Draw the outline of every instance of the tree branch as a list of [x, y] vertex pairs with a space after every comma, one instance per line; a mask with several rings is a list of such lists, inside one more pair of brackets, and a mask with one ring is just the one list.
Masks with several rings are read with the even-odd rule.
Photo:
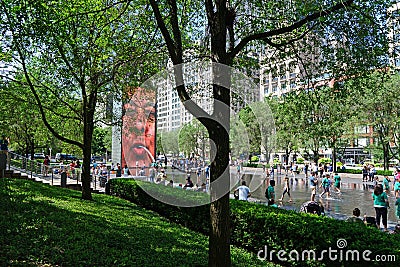
[[330, 8], [325, 10], [319, 11], [305, 17], [305, 18], [298, 21], [289, 26], [276, 29], [266, 32], [258, 33], [250, 35], [242, 39], [230, 53], [229, 51], [229, 57], [233, 58], [250, 42], [254, 40], [263, 40], [273, 36], [284, 34], [291, 32], [305, 25], [310, 22], [318, 19], [319, 18], [324, 17], [331, 14], [336, 11], [351, 6], [354, 2], [354, 0], [346, 0], [348, 1], [338, 3]]
[[166, 42], [167, 48], [169, 52], [172, 61], [174, 65], [179, 64], [183, 63], [179, 62], [179, 58], [177, 56], [177, 50], [175, 46], [174, 42], [169, 32], [163, 19], [157, 3], [156, 4], [156, 0], [150, 0], [150, 4], [153, 10], [157, 24]]

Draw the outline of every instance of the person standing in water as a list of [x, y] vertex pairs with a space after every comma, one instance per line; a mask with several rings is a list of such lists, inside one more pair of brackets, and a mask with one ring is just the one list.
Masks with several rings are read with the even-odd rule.
[[287, 193], [289, 197], [289, 202], [292, 202], [292, 199], [290, 193], [290, 186], [289, 179], [286, 175], [284, 178], [284, 188], [281, 198], [280, 197], [279, 201], [283, 201], [285, 194]]
[[387, 196], [383, 189], [382, 185], [378, 184], [380, 185], [375, 186], [374, 191], [372, 195], [373, 202], [376, 213], [376, 223], [379, 230], [380, 226], [381, 219], [382, 217], [382, 222], [384, 229], [384, 231], [387, 231], [387, 211], [389, 207], [388, 197]]
[[338, 174], [338, 173], [335, 172], [334, 179], [334, 187], [337, 193], [340, 194], [341, 192], [340, 190], [341, 178]]

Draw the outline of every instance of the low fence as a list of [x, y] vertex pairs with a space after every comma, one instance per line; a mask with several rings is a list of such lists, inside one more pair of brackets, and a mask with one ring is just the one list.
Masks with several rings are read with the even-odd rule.
[[[67, 164], [57, 163], [51, 162], [50, 165], [46, 165], [40, 160], [32, 160], [28, 158], [18, 154], [9, 151], [8, 156], [8, 169], [15, 170], [25, 173], [32, 179], [35, 177], [48, 181], [52, 185], [58, 185], [75, 184], [79, 185], [81, 181], [82, 169], [73, 167]], [[109, 170], [106, 175], [101, 175], [93, 176], [91, 183], [91, 187], [95, 190], [104, 186], [110, 175]]]

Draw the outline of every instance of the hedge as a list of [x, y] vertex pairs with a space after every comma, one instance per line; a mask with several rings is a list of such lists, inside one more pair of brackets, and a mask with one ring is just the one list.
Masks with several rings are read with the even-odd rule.
[[[230, 199], [231, 227], [232, 231], [231, 238], [231, 244], [244, 248], [256, 254], [267, 245], [269, 251], [273, 250], [277, 251], [282, 250], [289, 252], [294, 250], [300, 253], [304, 250], [313, 250], [321, 252], [330, 248], [337, 249], [337, 240], [345, 238], [348, 244], [344, 249], [362, 251], [369, 250], [374, 253], [370, 255], [385, 255], [394, 254], [400, 261], [400, 236], [383, 233], [376, 229], [368, 228], [363, 225], [307, 214], [282, 209], [278, 209], [252, 203]], [[145, 185], [145, 182], [123, 179], [112, 179], [110, 183], [112, 192], [121, 197], [153, 210], [172, 221], [176, 222], [201, 233], [208, 234], [209, 230], [209, 204], [192, 208], [172, 206], [161, 202], [148, 195], [141, 187]], [[331, 261], [326, 256], [322, 262], [287, 262], [293, 266], [343, 266], [340, 261]], [[162, 190], [181, 199], [197, 201], [196, 193], [170, 188]], [[365, 261], [352, 261], [350, 266], [365, 266]], [[160, 185], [146, 185], [146, 192], [153, 186], [155, 191]], [[380, 265], [376, 262], [368, 262], [368, 266]], [[385, 263], [385, 266], [397, 266], [399, 264]], [[272, 261], [281, 263], [275, 256]], [[200, 193], [206, 196], [208, 194]]]
[[259, 168], [263, 168], [263, 164], [251, 163], [245, 163], [244, 162], [243, 167], [248, 167]]
[[[339, 168], [337, 171], [339, 173], [345, 173], [358, 174], [362, 174], [362, 169], [344, 169], [344, 170]], [[377, 170], [376, 176], [377, 175], [382, 175], [382, 176], [386, 175], [390, 176], [393, 175], [393, 171], [391, 170]]]

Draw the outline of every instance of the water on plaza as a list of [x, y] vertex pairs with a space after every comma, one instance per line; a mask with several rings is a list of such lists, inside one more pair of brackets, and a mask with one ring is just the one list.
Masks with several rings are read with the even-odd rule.
[[[372, 199], [373, 187], [372, 183], [362, 183], [361, 179], [353, 178], [347, 178], [342, 175], [341, 190], [341, 194], [337, 194], [332, 186], [331, 189], [331, 195], [329, 198], [325, 195], [321, 199], [318, 195], [324, 191], [319, 187], [315, 200], [324, 206], [325, 215], [337, 219], [345, 219], [351, 216], [354, 208], [359, 208], [361, 212], [361, 217], [365, 215], [375, 217], [375, 212]], [[289, 196], [286, 194], [282, 202], [276, 201], [281, 208], [299, 211], [302, 204], [310, 200], [311, 190], [309, 186], [308, 179], [304, 179], [304, 174], [299, 174], [294, 177], [291, 175], [287, 175], [290, 179], [290, 191], [293, 202], [289, 202]], [[239, 177], [234, 169], [231, 169], [231, 183], [233, 188], [236, 188], [242, 180], [245, 180], [251, 191], [251, 200], [261, 204], [266, 204], [265, 194], [265, 190], [269, 183], [270, 178], [264, 176], [258, 172], [250, 173], [247, 172]], [[390, 209], [388, 209], [388, 228], [393, 229], [397, 222], [396, 213], [395, 198], [392, 191], [389, 197]], [[180, 183], [184, 185], [187, 174], [177, 170], [167, 170], [168, 180], [173, 180], [176, 185]], [[280, 175], [275, 174], [274, 179], [276, 183], [275, 189], [276, 199], [280, 199], [283, 191], [283, 179], [285, 175], [283, 173]], [[192, 172], [190, 175], [193, 182], [198, 182], [196, 173]], [[205, 182], [204, 174], [200, 176], [199, 183]]]

